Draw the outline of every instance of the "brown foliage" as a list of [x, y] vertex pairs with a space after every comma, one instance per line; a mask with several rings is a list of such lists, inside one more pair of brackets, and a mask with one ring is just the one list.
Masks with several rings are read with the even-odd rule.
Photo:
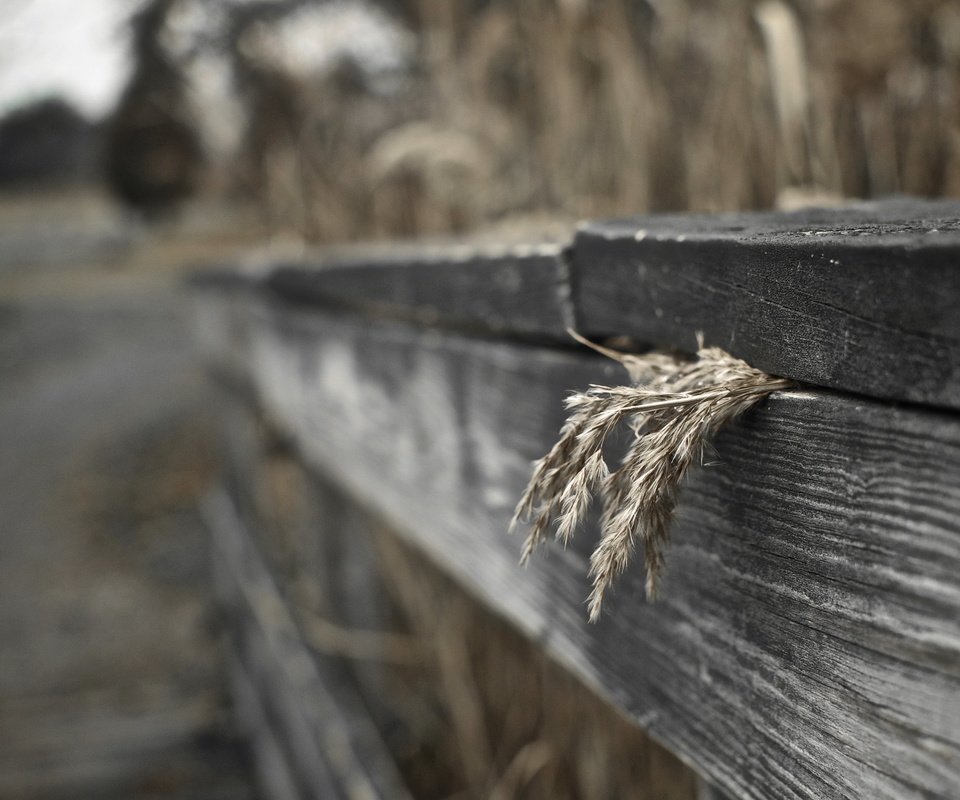
[[[399, 126], [413, 123], [422, 137], [401, 136], [388, 125], [370, 146], [346, 143], [334, 166], [359, 177], [349, 190], [376, 199], [362, 216], [341, 230], [325, 228], [322, 239], [464, 231], [516, 213], [547, 212], [570, 218], [665, 210], [728, 210], [802, 204], [899, 192], [938, 196], [960, 192], [960, 51], [956, 45], [960, 16], [955, 5], [941, 0], [907, 3], [896, 0], [733, 0], [723, 3], [694, 0], [655, 4], [624, 0], [535, 0], [457, 4], [423, 1], [406, 4], [420, 36], [418, 77], [408, 94], [391, 99]], [[335, 110], [348, 120], [366, 100], [357, 96]], [[333, 192], [314, 213], [333, 215], [342, 199]], [[394, 153], [385, 167], [384, 150]]]

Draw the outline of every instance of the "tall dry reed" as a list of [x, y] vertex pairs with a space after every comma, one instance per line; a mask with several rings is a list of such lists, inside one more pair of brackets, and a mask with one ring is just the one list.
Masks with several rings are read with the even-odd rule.
[[[426, 135], [419, 144], [409, 135], [386, 168], [380, 156], [387, 144], [368, 146], [360, 132], [325, 167], [361, 176], [345, 189], [376, 199], [365, 215], [343, 228], [342, 237], [391, 236], [470, 230], [509, 215], [537, 213], [576, 218], [667, 210], [713, 211], [800, 205], [901, 192], [931, 196], [960, 194], [960, 7], [946, 0], [905, 3], [900, 0], [681, 0], [665, 4], [630, 0], [535, 0], [453, 4], [428, 0], [410, 0], [420, 45], [418, 71], [410, 99], [395, 98], [398, 126], [415, 122]], [[336, 192], [323, 194], [313, 213], [335, 220], [340, 201]], [[358, 97], [326, 111], [351, 119], [368, 99]], [[397, 136], [389, 130], [374, 137], [396, 142]], [[299, 140], [301, 148], [313, 147], [308, 135]], [[337, 235], [325, 225], [324, 238]]]
[[[521, 561], [525, 563], [554, 527], [555, 537], [565, 546], [582, 523], [593, 500], [598, 498], [602, 508], [600, 541], [592, 555], [590, 570], [594, 585], [588, 602], [590, 621], [597, 621], [607, 592], [629, 564], [638, 545], [642, 545], [647, 571], [646, 590], [649, 598], [655, 597], [680, 485], [688, 469], [699, 460], [708, 441], [722, 427], [770, 393], [794, 385], [789, 380], [772, 377], [717, 348], [700, 347], [695, 360], [686, 362], [658, 353], [638, 357], [598, 347], [571, 332], [575, 338], [624, 364], [634, 384], [629, 386], [592, 386], [567, 398], [566, 406], [570, 413], [553, 448], [535, 464], [532, 477], [516, 509], [513, 525], [524, 519], [531, 522]], [[632, 441], [616, 469], [609, 468], [604, 453], [605, 443], [624, 426], [632, 432]]]

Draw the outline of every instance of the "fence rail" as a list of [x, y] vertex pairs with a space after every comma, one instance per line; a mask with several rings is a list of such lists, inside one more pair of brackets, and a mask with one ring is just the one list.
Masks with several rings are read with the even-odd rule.
[[[707, 217], [657, 217], [580, 226], [569, 242], [506, 247], [430, 246], [350, 253], [202, 279], [198, 319], [213, 364], [253, 389], [258, 404], [297, 447], [306, 462], [387, 523], [476, 597], [715, 784], [738, 798], [953, 797], [960, 787], [960, 407], [960, 204], [899, 200], [835, 211]], [[572, 346], [567, 327], [592, 336], [625, 336], [638, 345], [692, 351], [696, 334], [765, 370], [803, 382], [799, 390], [779, 392], [718, 435], [712, 465], [697, 469], [683, 487], [660, 601], [644, 601], [642, 568], [631, 569], [596, 626], [586, 623], [588, 538], [519, 568], [520, 539], [507, 535], [508, 520], [536, 459], [549, 449], [563, 420], [562, 400], [572, 389], [627, 381], [615, 364]]]

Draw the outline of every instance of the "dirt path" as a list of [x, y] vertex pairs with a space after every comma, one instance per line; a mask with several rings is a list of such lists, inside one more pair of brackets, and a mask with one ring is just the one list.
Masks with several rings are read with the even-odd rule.
[[[214, 401], [191, 344], [189, 310], [175, 269], [163, 268], [177, 250], [164, 241], [148, 241], [118, 252], [115, 219], [97, 229], [95, 214], [73, 259], [68, 245], [52, 259], [49, 248], [29, 248], [30, 230], [40, 239], [74, 206], [53, 204], [27, 219], [0, 206], [0, 797], [140, 797], [241, 798], [251, 796], [240, 748], [232, 741], [222, 693], [205, 576], [207, 551], [196, 502], [215, 473]], [[18, 253], [4, 262], [4, 240], [14, 228]]]

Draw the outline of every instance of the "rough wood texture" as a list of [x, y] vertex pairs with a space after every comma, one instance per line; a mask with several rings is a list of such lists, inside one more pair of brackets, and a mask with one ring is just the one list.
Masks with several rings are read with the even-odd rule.
[[563, 331], [572, 324], [588, 336], [631, 336], [640, 344], [694, 351], [698, 331], [714, 344], [766, 371], [811, 384], [876, 397], [960, 409], [960, 202], [892, 200], [837, 209], [781, 213], [654, 216], [581, 225], [569, 253], [554, 244], [493, 249], [479, 245], [403, 247], [370, 251], [366, 256], [338, 253], [315, 262], [289, 263], [270, 270], [263, 262], [239, 275], [221, 273], [198, 282], [207, 286], [254, 286], [261, 280], [285, 298], [299, 302], [460, 329], [571, 343]]
[[[265, 720], [272, 732], [262, 741], [263, 779], [272, 786], [284, 782], [277, 753], [278, 749], [302, 798], [405, 798], [409, 796], [392, 760], [351, 686], [322, 668], [304, 644], [301, 635], [263, 561], [245, 530], [228, 495], [218, 491], [209, 498], [205, 510], [216, 548], [216, 574], [219, 599], [231, 608], [233, 643], [242, 671], [238, 685], [241, 712], [252, 716], [253, 727], [262, 727]], [[251, 692], [259, 701], [252, 703]]]
[[386, 518], [447, 571], [706, 776], [738, 798], [955, 798], [960, 790], [960, 557], [960, 421], [954, 416], [816, 392], [777, 394], [718, 438], [713, 467], [698, 470], [683, 490], [661, 601], [652, 606], [642, 602], [642, 570], [634, 568], [620, 586], [599, 626], [585, 624], [586, 556], [593, 543], [583, 536], [570, 551], [555, 550], [523, 572], [516, 563], [521, 541], [505, 534], [509, 514], [529, 474], [529, 463], [548, 448], [562, 420], [561, 398], [571, 389], [622, 378], [612, 366], [593, 357], [423, 332], [412, 327], [261, 307], [251, 323], [251, 368], [265, 403], [314, 464]]
[[960, 409], [960, 203], [902, 200], [858, 205], [844, 210], [705, 216], [680, 215], [591, 223], [580, 228], [573, 250], [574, 301], [578, 328], [587, 335], [629, 335], [642, 342], [694, 350], [697, 332], [703, 332], [707, 344], [719, 346], [765, 371], [817, 385], [880, 397]]
[[343, 309], [364, 310], [383, 315], [464, 329], [483, 330], [517, 336], [563, 337], [565, 328], [572, 324], [569, 302], [569, 286], [561, 244], [546, 244], [496, 247], [476, 245], [437, 247], [392, 247], [389, 251], [369, 253], [366, 257], [354, 254], [311, 265], [301, 264], [279, 265], [267, 279], [267, 284], [279, 294], [296, 301]]

